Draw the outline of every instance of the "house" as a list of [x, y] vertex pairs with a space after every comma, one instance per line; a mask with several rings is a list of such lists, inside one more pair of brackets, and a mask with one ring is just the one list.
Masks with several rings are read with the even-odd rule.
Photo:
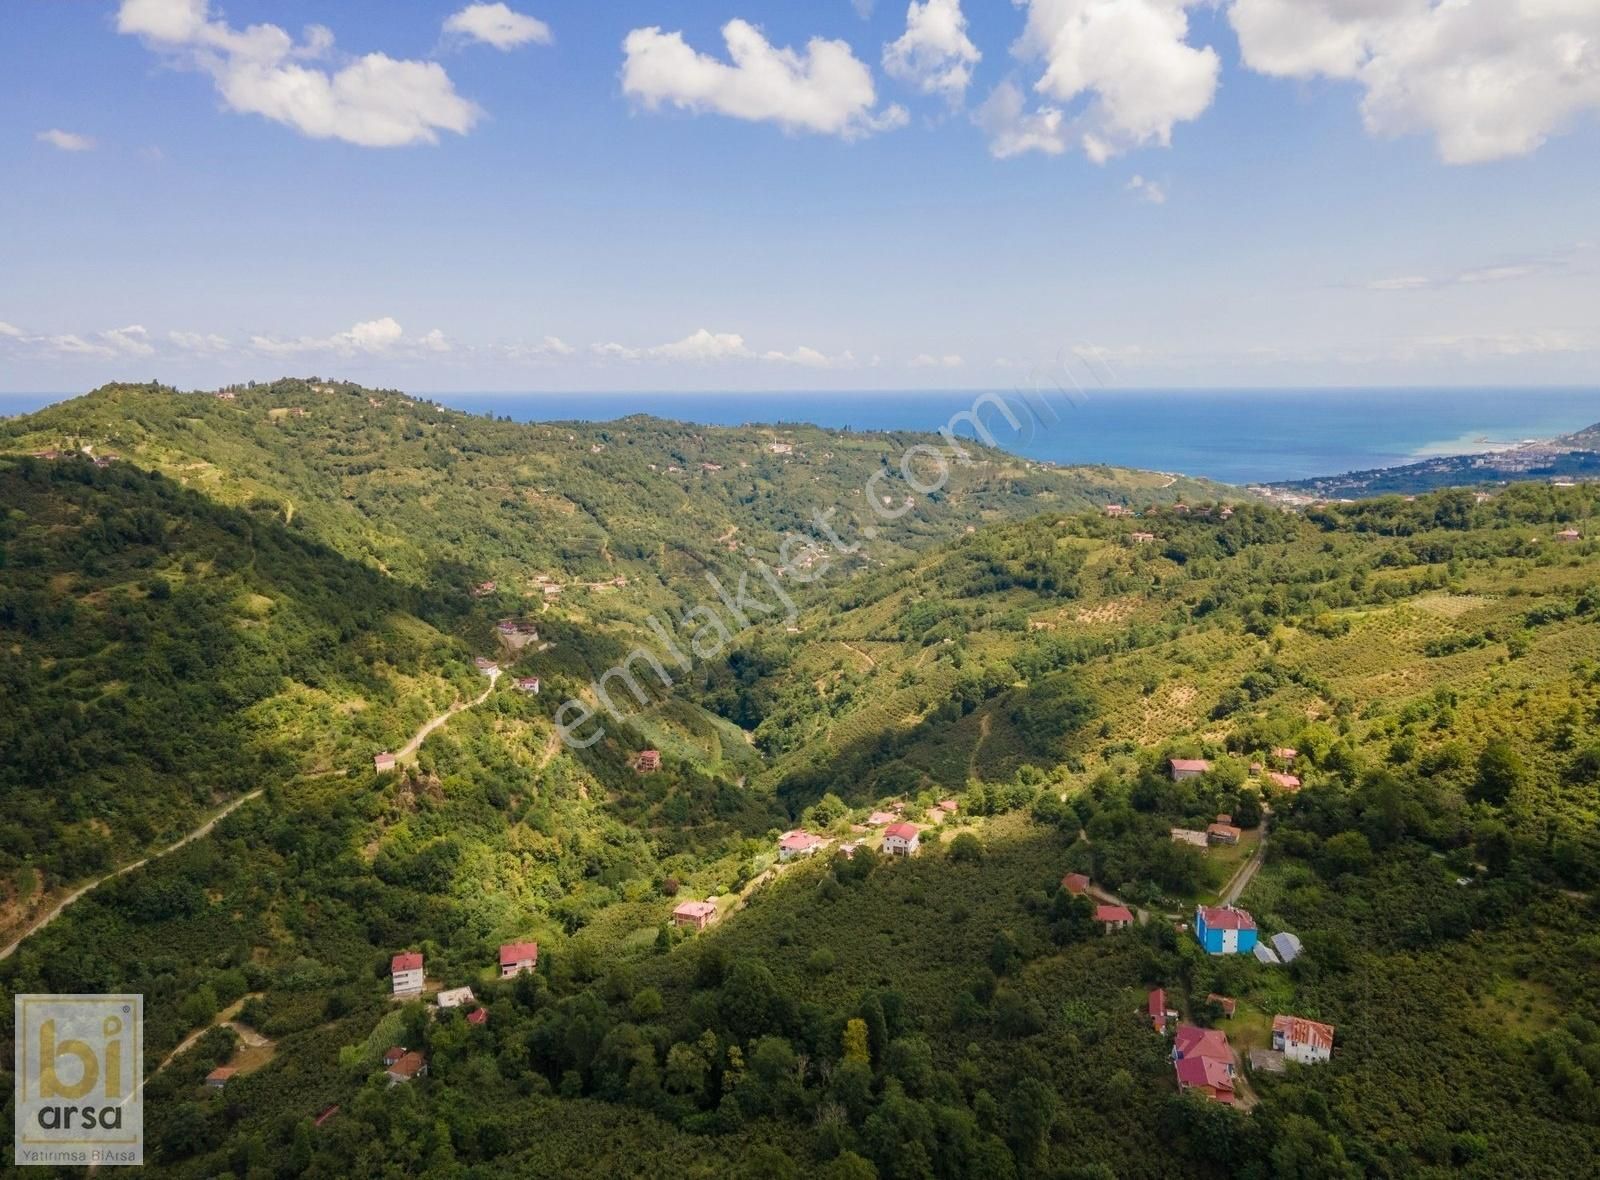
[[1216, 822], [1208, 826], [1207, 831], [1208, 842], [1212, 844], [1237, 845], [1242, 834], [1239, 828], [1223, 822]]
[[221, 390], [212, 395], [219, 400], [233, 401], [237, 399], [237, 395], [234, 391], [228, 390]]
[[1207, 832], [1180, 828], [1171, 828], [1170, 835], [1172, 842], [1186, 844], [1204, 849], [1209, 847], [1210, 842]]
[[340, 1107], [336, 1104], [332, 1104], [323, 1109], [314, 1119], [314, 1126], [319, 1128], [338, 1114]]
[[1211, 992], [1206, 998], [1208, 1004], [1214, 1003], [1219, 1007], [1226, 1017], [1231, 1018], [1235, 1015], [1237, 1003], [1235, 999]]
[[1490, 502], [1493, 498], [1489, 493], [1478, 492], [1474, 496], [1474, 503], [1480, 505]]
[[1276, 955], [1285, 963], [1293, 962], [1302, 952], [1302, 943], [1295, 934], [1288, 932], [1282, 932], [1272, 936], [1269, 940]]
[[405, 1054], [386, 1070], [390, 1085], [408, 1083], [417, 1077], [426, 1076], [428, 1069], [426, 1060], [420, 1052], [410, 1051]]
[[1082, 896], [1089, 887], [1091, 880], [1087, 875], [1079, 873], [1068, 873], [1061, 879], [1061, 887], [1074, 896]]
[[562, 588], [561, 584], [545, 584], [542, 589], [543, 596], [548, 599], [561, 596]]
[[697, 930], [704, 930], [706, 926], [716, 918], [717, 914], [716, 906], [709, 900], [704, 901], [686, 901], [678, 905], [673, 912], [673, 923], [680, 927], [692, 927]]
[[386, 1068], [390, 1067], [397, 1063], [408, 1051], [406, 1047], [402, 1046], [391, 1046], [385, 1053], [383, 1059], [383, 1063]]
[[237, 1068], [230, 1066], [220, 1066], [210, 1071], [205, 1080], [205, 1086], [219, 1090], [224, 1088], [237, 1072]]
[[487, 676], [493, 676], [499, 672], [499, 667], [495, 662], [484, 657], [474, 657], [474, 666], [477, 671]]
[[890, 855], [911, 856], [918, 852], [920, 841], [920, 833], [916, 825], [908, 822], [898, 822], [888, 826], [884, 831], [883, 850]]
[[1233, 1053], [1225, 1035], [1218, 1030], [1201, 1028], [1191, 1025], [1180, 1025], [1175, 1036], [1172, 1054], [1176, 1078], [1180, 1091], [1194, 1090], [1213, 1100], [1231, 1104], [1235, 1098]]
[[441, 1009], [454, 1009], [477, 1000], [469, 985], [456, 988], [443, 990], [438, 993], [436, 999], [437, 1006]]
[[1156, 988], [1148, 994], [1147, 1014], [1155, 1031], [1164, 1034], [1167, 1025], [1168, 1015], [1164, 989]]
[[1288, 766], [1292, 766], [1298, 755], [1297, 749], [1285, 747], [1279, 747], [1272, 750], [1272, 757]]
[[396, 770], [397, 761], [396, 756], [389, 752], [383, 752], [374, 756], [373, 760], [375, 773], [383, 774]]
[[1231, 954], [1250, 952], [1257, 944], [1257, 929], [1254, 919], [1247, 911], [1230, 906], [1201, 906], [1196, 907], [1194, 924], [1197, 941], [1209, 954]]
[[863, 841], [857, 840], [845, 842], [838, 847], [838, 853], [842, 855], [847, 859], [853, 859], [863, 845]]
[[1170, 771], [1172, 780], [1176, 782], [1198, 777], [1208, 772], [1211, 768], [1210, 761], [1202, 759], [1188, 759], [1174, 758], [1169, 760]]
[[1119, 504], [1107, 504], [1105, 507], [1105, 515], [1110, 518], [1120, 518], [1131, 514], [1130, 510], [1124, 506]]
[[1556, 539], [1561, 542], [1568, 543], [1577, 542], [1582, 540], [1582, 535], [1580, 531], [1575, 529], [1567, 529], [1555, 534]]
[[1294, 775], [1275, 772], [1268, 772], [1265, 776], [1268, 781], [1279, 788], [1291, 792], [1298, 791], [1301, 787], [1301, 779]]
[[661, 756], [658, 750], [648, 749], [637, 754], [634, 763], [634, 770], [639, 774], [652, 774], [658, 772], [661, 766]]
[[1136, 531], [1130, 534], [1131, 540], [1136, 544], [1140, 545], [1153, 543], [1156, 539], [1155, 534], [1143, 531]]
[[539, 677], [521, 677], [514, 680], [514, 687], [520, 692], [531, 695], [539, 695], [541, 683]]
[[779, 839], [779, 861], [788, 861], [801, 857], [812, 856], [825, 843], [820, 837], [802, 830], [795, 830], [786, 833]]
[[498, 584], [493, 580], [488, 580], [474, 586], [471, 591], [472, 596], [479, 598], [486, 597], [495, 593]]
[[1128, 908], [1120, 905], [1101, 904], [1095, 909], [1095, 921], [1104, 923], [1107, 934], [1116, 930], [1126, 929], [1133, 924], [1134, 916]]
[[539, 949], [536, 942], [502, 944], [499, 951], [500, 978], [510, 978], [525, 972], [531, 972], [536, 969]]
[[868, 816], [867, 824], [874, 827], [887, 825], [893, 823], [898, 818], [893, 812], [875, 811]]
[[486, 1008], [478, 1007], [469, 1012], [466, 1017], [467, 1022], [474, 1025], [481, 1026], [486, 1025], [488, 1018], [488, 1012]]
[[1172, 511], [1177, 514], [1186, 515], [1190, 513], [1191, 509], [1186, 503], [1180, 502], [1172, 505]]
[[391, 962], [393, 994], [397, 996], [412, 996], [421, 994], [424, 986], [424, 962], [422, 954], [417, 952], [403, 952], [393, 956]]
[[953, 799], [940, 800], [936, 805], [937, 810], [947, 815], [955, 814], [959, 810], [958, 802]]
[[1272, 1048], [1283, 1053], [1288, 1060], [1304, 1064], [1314, 1064], [1326, 1062], [1331, 1058], [1335, 1032], [1334, 1026], [1303, 1018], [1286, 1015], [1274, 1016], [1272, 1028]]

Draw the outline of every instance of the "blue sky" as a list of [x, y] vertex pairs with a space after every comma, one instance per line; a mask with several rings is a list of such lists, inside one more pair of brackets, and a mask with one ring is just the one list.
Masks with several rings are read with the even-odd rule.
[[1593, 384], [1600, 351], [1600, 15], [1523, 0], [1461, 0], [1443, 15], [1425, 0], [1083, 0], [773, 3], [768, 0], [510, 4], [160, 0], [9, 5], [0, 73], [0, 390], [67, 390], [153, 375], [186, 387], [312, 371], [420, 391], [552, 389], [877, 389], [1008, 385], [1068, 365], [1131, 387]]

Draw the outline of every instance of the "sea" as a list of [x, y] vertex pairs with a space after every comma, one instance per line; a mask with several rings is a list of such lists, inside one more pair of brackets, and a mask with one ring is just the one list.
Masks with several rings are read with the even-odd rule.
[[[1301, 479], [1402, 464], [1432, 456], [1500, 449], [1527, 440], [1553, 437], [1600, 423], [1600, 389], [1363, 389], [1141, 390], [1053, 388], [1042, 390], [872, 392], [652, 393], [450, 392], [421, 395], [460, 410], [527, 421], [567, 420], [608, 421], [639, 413], [701, 424], [808, 423], [840, 429], [937, 431], [975, 408], [1000, 446], [1028, 458], [1066, 464], [1105, 464], [1206, 477], [1237, 485]], [[28, 412], [66, 397], [58, 394], [0, 394], [0, 416]], [[1003, 399], [1012, 417], [1008, 418], [995, 399]], [[958, 424], [957, 433], [971, 435], [972, 429]]]

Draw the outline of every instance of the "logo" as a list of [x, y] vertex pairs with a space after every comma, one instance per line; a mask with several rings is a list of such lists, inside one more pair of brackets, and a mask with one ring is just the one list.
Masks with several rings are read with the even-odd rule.
[[143, 1160], [142, 1055], [142, 995], [15, 995], [15, 1125], [14, 1158], [15, 1165], [141, 1165]]

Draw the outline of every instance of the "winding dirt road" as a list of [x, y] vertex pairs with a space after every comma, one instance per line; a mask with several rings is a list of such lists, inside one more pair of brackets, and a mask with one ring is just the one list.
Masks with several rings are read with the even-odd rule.
[[[0, 950], [0, 962], [9, 958], [28, 937], [49, 924], [79, 900], [107, 882], [138, 869], [210, 834], [218, 823], [244, 804], [261, 796], [266, 788], [259, 788], [231, 801], [194, 829], [170, 845], [91, 880], [77, 887], [36, 920], [14, 941]], [[478, 697], [470, 701], [458, 702], [425, 723], [399, 752], [398, 757], [411, 757], [430, 735], [457, 713], [484, 702], [493, 691], [500, 674], [498, 670], [489, 675], [489, 687]]]

